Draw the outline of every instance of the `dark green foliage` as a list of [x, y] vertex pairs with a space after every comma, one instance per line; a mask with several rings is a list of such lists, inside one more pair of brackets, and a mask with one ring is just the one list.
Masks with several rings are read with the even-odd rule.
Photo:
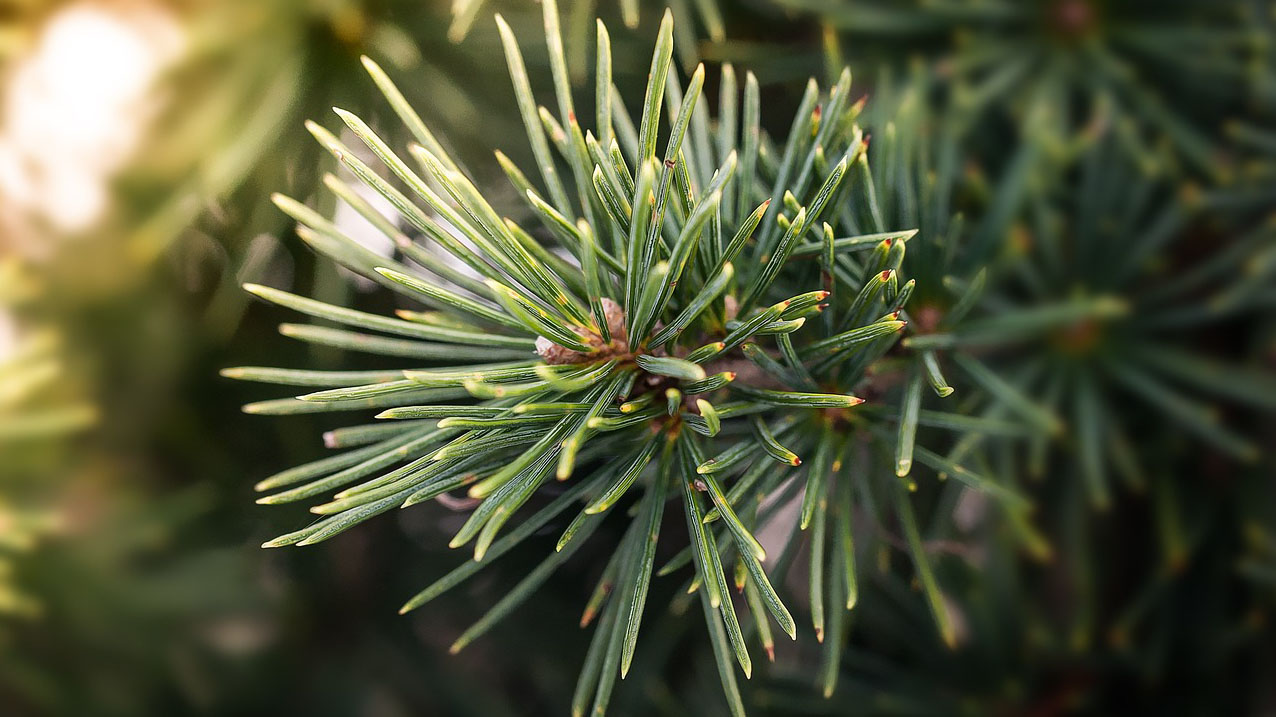
[[850, 0], [831, 6], [818, 0], [774, 0], [781, 7], [806, 11], [846, 38], [845, 46], [858, 55], [896, 62], [920, 53], [932, 57], [963, 104], [992, 120], [1007, 118], [1047, 140], [1041, 150], [1057, 157], [1076, 156], [1079, 141], [1093, 124], [1111, 120], [1118, 150], [1144, 166], [1165, 161], [1214, 178], [1221, 178], [1218, 133], [1222, 121], [1245, 111], [1270, 118], [1276, 113], [1276, 55], [1271, 47], [1271, 10], [1261, 2], [1198, 2], [1194, 0], [1025, 0], [1021, 2]]
[[[452, 646], [461, 650], [537, 588], [632, 491], [644, 495], [585, 618], [600, 620], [574, 709], [605, 709], [617, 674], [627, 673], [644, 609], [666, 501], [680, 495], [691, 543], [660, 574], [691, 562], [731, 709], [743, 711], [728, 661], [753, 669], [725, 569], [735, 563], [735, 581], [769, 654], [771, 618], [792, 637], [797, 627], [760, 563], [766, 553], [753, 534], [778, 516], [772, 497], [801, 494], [800, 519], [776, 570], [784, 578], [803, 532], [811, 532], [810, 604], [817, 639], [831, 626], [840, 645], [842, 612], [856, 604], [856, 575], [850, 511], [866, 510], [882, 523], [898, 521], [945, 642], [956, 637], [920, 539], [908, 497], [913, 460], [1020, 507], [1023, 497], [915, 443], [918, 424], [960, 424], [960, 417], [919, 408], [924, 378], [941, 397], [951, 393], [931, 352], [893, 353], [916, 282], [900, 277], [912, 230], [885, 224], [878, 195], [894, 206], [894, 192], [875, 190], [856, 119], [864, 104], [852, 101], [849, 71], [823, 96], [813, 80], [798, 104], [788, 136], [774, 141], [758, 127], [758, 90], [752, 74], [745, 77], [742, 102], [732, 69], [722, 72], [719, 122], [711, 121], [701, 66], [684, 85], [671, 65], [672, 19], [662, 23], [642, 109], [633, 117], [611, 84], [605, 55], [595, 81], [601, 127], [582, 130], [559, 46], [557, 8], [544, 4], [558, 112], [535, 106], [516, 39], [498, 17], [518, 103], [536, 161], [537, 182], [502, 154], [500, 164], [526, 202], [519, 223], [496, 210], [375, 68], [369, 66], [414, 136], [405, 160], [356, 115], [337, 110], [346, 125], [396, 177], [389, 182], [333, 134], [312, 123], [311, 131], [351, 174], [395, 208], [397, 217], [373, 219], [397, 243], [402, 259], [381, 259], [301, 204], [279, 197], [275, 203], [302, 223], [299, 233], [317, 251], [431, 309], [390, 318], [350, 310], [260, 286], [247, 287], [256, 295], [310, 316], [399, 338], [358, 340], [366, 351], [443, 357], [451, 350], [502, 361], [412, 368], [385, 375], [253, 368], [229, 369], [228, 377], [325, 388], [290, 399], [249, 405], [254, 414], [376, 408], [402, 428], [356, 428], [335, 436], [367, 436], [370, 446], [262, 481], [268, 504], [332, 495], [310, 511], [326, 517], [266, 545], [313, 545], [381, 513], [463, 489], [475, 508], [450, 545], [474, 547], [474, 561], [410, 601], [404, 609], [418, 608], [581, 500], [585, 507], [566, 528], [557, 550]], [[863, 391], [892, 402], [872, 413], [860, 411]], [[542, 503], [555, 479], [573, 486], [564, 497]], [[412, 243], [399, 224], [429, 241]], [[935, 278], [945, 273], [915, 258]], [[443, 251], [467, 270], [450, 269]], [[838, 651], [828, 654], [831, 681]], [[349, 197], [339, 179], [329, 185]]]
[[[1257, 489], [1204, 491], [1166, 474], [1166, 461], [1258, 460], [1263, 454], [1244, 417], [1276, 407], [1272, 374], [1235, 347], [1201, 350], [1229, 321], [1271, 309], [1271, 227], [1255, 220], [1268, 169], [1260, 157], [1240, 180], [1201, 189], [1178, 180], [1184, 163], [1207, 183], [1228, 174], [1209, 135], [1219, 116], [1156, 95], [1209, 80], [1228, 109], [1267, 97], [1264, 48], [1236, 16], [1184, 4], [1015, 3], [847, 4], [820, 17], [851, 36], [906, 37], [942, 58], [938, 68], [915, 64], [898, 83], [892, 58], [876, 78], [872, 104], [853, 96], [849, 70], [834, 74], [825, 93], [813, 79], [785, 105], [787, 133], [762, 130], [762, 92], [753, 74], [695, 66], [664, 16], [640, 109], [614, 88], [608, 29], [597, 23], [595, 73], [582, 73], [564, 48], [556, 3], [543, 2], [554, 103], [539, 106], [514, 31], [497, 17], [530, 160], [496, 154], [511, 190], [485, 183], [420, 120], [377, 66], [365, 63], [414, 141], [402, 147], [342, 109], [343, 132], [309, 128], [345, 169], [324, 184], [395, 244], [392, 256], [377, 256], [307, 205], [276, 196], [312, 249], [410, 301], [393, 319], [254, 285], [253, 294], [330, 324], [280, 327], [289, 337], [422, 363], [364, 372], [245, 367], [224, 372], [232, 377], [307, 388], [300, 396], [247, 405], [256, 414], [376, 410], [376, 419], [325, 434], [329, 446], [349, 451], [261, 481], [269, 505], [320, 498], [317, 521], [266, 546], [317, 544], [382, 513], [435, 499], [467, 513], [450, 546], [473, 547], [473, 558], [419, 592], [402, 610], [420, 609], [543, 529], [561, 533], [554, 553], [536, 565], [451, 645], [458, 652], [517, 609], [578, 551], [618, 534], [580, 621], [596, 625], [571, 704], [575, 714], [605, 712], [617, 685], [642, 658], [637, 635], [651, 633], [660, 579], [690, 567], [673, 613], [701, 604], [716, 676], [735, 715], [748, 698], [785, 714], [797, 709], [766, 686], [751, 695], [736, 674], [753, 675], [752, 643], [775, 659], [773, 623], [794, 639], [808, 624], [820, 645], [792, 648], [812, 662], [799, 679], [843, 700], [871, 695], [885, 711], [1029, 710], [1050, 702], [1058, 672], [1106, 669], [1164, 684], [1166, 656], [1192, 652], [1201, 635], [1170, 636], [1198, 577], [1244, 542], [1243, 578], [1226, 576], [1239, 601], [1270, 579], [1271, 524], [1241, 505]], [[1132, 545], [1099, 549], [1095, 537], [1103, 522], [1135, 516]], [[1213, 60], [1191, 78], [1165, 43], [1183, 41]], [[1116, 705], [1102, 689], [1065, 688], [1058, 699]], [[1249, 147], [1267, 147], [1264, 131], [1236, 123], [1233, 135]], [[1225, 630], [1236, 611], [1210, 600], [1212, 624]], [[578, 106], [573, 81], [592, 87], [592, 107]], [[1134, 82], [1127, 64], [1149, 69], [1153, 83]], [[1011, 119], [1014, 141], [988, 142]], [[1178, 451], [1144, 450], [1172, 436]], [[1235, 514], [1245, 529], [1213, 527]], [[935, 692], [933, 670], [953, 676]]]

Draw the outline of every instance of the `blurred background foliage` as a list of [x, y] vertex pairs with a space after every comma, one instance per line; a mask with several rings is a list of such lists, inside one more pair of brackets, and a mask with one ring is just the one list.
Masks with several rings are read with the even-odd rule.
[[[274, 190], [307, 200], [336, 168], [301, 126], [336, 105], [355, 109], [384, 133], [399, 132], [358, 60], [364, 54], [384, 66], [449, 150], [491, 186], [506, 186], [489, 151], [521, 133], [491, 13], [537, 34], [541, 9], [527, 0], [0, 0], [0, 640], [0, 714], [547, 714], [565, 710], [589, 633], [574, 628], [601, 555], [573, 560], [513, 619], [456, 658], [445, 649], [520, 573], [498, 568], [410, 618], [394, 614], [404, 598], [457, 562], [444, 546], [461, 519], [440, 509], [386, 518], [320, 547], [269, 555], [255, 546], [302, 517], [251, 507], [253, 481], [321, 455], [322, 416], [265, 422], [240, 417], [237, 405], [262, 396], [218, 378], [217, 368], [234, 364], [335, 366], [337, 353], [269, 339], [283, 312], [250, 304], [237, 285], [254, 280], [341, 303], [380, 308], [387, 299], [312, 258], [268, 199]], [[783, 122], [808, 75], [829, 76], [845, 62], [871, 101], [863, 123], [876, 136], [926, 139], [872, 145], [877, 182], [947, 183], [965, 224], [955, 228], [899, 205], [883, 209], [983, 251], [997, 280], [982, 315], [990, 360], [1028, 397], [1065, 417], [1069, 429], [1047, 443], [966, 447], [1000, 475], [1030, 487], [1040, 504], [1035, 514], [1004, 521], [976, 502], [936, 493], [925, 534], [962, 627], [959, 648], [945, 649], [931, 630], [923, 599], [882, 554], [870, 576], [875, 586], [851, 618], [838, 691], [826, 701], [813, 686], [820, 647], [783, 644], [776, 665], [743, 686], [755, 714], [1255, 713], [1275, 709], [1276, 505], [1272, 371], [1276, 364], [1276, 7], [1264, 0], [996, 1], [672, 0], [685, 68], [699, 57], [753, 69], [763, 86], [763, 125]], [[632, 672], [613, 702], [613, 714], [724, 713], [698, 622], [655, 613]], [[621, 92], [643, 85], [658, 7], [633, 0], [561, 1], [570, 70], [586, 83], [596, 13], [610, 22]], [[1023, 335], [996, 323], [999, 306], [1048, 308], [1085, 290], [1120, 307]], [[1129, 380], [1129, 361], [1149, 364], [1171, 386]], [[540, 44], [524, 47], [534, 82], [548, 77]], [[675, 586], [656, 581], [652, 604], [665, 605]], [[550, 538], [516, 552], [541, 556]]]

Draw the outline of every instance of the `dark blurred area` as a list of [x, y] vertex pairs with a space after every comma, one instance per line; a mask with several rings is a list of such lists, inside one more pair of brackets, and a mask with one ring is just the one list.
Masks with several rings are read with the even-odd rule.
[[[278, 337], [288, 312], [251, 301], [239, 284], [260, 282], [368, 310], [395, 309], [392, 298], [309, 254], [270, 199], [272, 191], [312, 200], [334, 164], [302, 127], [307, 118], [331, 127], [331, 106], [350, 107], [386, 133], [402, 132], [359, 63], [364, 54], [384, 66], [443, 143], [502, 201], [511, 195], [490, 152], [527, 152], [491, 14], [498, 10], [528, 38], [540, 32], [540, 7], [529, 0], [0, 0], [0, 670], [0, 715], [285, 714], [388, 716], [563, 714], [590, 636], [576, 622], [608, 552], [587, 547], [512, 618], [455, 657], [447, 647], [554, 545], [555, 525], [430, 608], [398, 616], [403, 600], [466, 558], [445, 546], [464, 516], [437, 504], [391, 514], [318, 547], [266, 552], [259, 544], [306, 521], [304, 508], [255, 506], [254, 482], [325, 454], [320, 434], [343, 423], [328, 415], [243, 416], [241, 404], [278, 396], [217, 375], [227, 365], [387, 368], [383, 363]], [[1045, 561], [1004, 544], [1005, 526], [980, 527], [980, 560], [950, 560], [940, 568], [966, 621], [962, 649], [950, 652], [935, 639], [916, 588], [884, 569], [853, 620], [840, 693], [826, 701], [811, 684], [816, 647], [784, 644], [778, 662], [744, 687], [753, 714], [1270, 714], [1275, 710], [1276, 440], [1271, 411], [1236, 406], [1213, 398], [1228, 425], [1242, 425], [1260, 454], [1247, 464], [1154, 426], [1158, 410], [1117, 398], [1149, 481], [1098, 512], [1073, 492], [1043, 487], [1035, 521], [1054, 549]], [[924, 67], [937, 96], [956, 95], [983, 129], [969, 134], [972, 206], [995, 215], [997, 181], [1064, 194], [1084, 136], [1108, 122], [1130, 162], [1154, 170], [1176, 202], [1209, 204], [1194, 239], [1153, 258], [1170, 275], [1185, 274], [1216, 246], [1248, 237], [1237, 281], [1255, 311], [1224, 317], [1190, 340], [1269, 374], [1276, 365], [1276, 77], [1271, 74], [1276, 4], [1254, 0], [1033, 2], [1054, 25], [1008, 19], [1015, 2], [848, 2], [699, 0], [677, 2], [683, 66], [695, 56], [754, 69], [763, 85], [762, 125], [780, 133], [805, 79], [845, 60], [871, 104]], [[725, 714], [699, 622], [653, 608], [633, 671], [617, 691], [613, 715]], [[586, 85], [595, 13], [613, 27], [617, 84], [629, 99], [644, 83], [658, 8], [643, 2], [638, 27], [626, 28], [630, 3], [561, 0], [572, 72]], [[1090, 46], [1031, 65], [1025, 53], [1103, 21], [1135, 29], [1126, 45]], [[1075, 446], [1057, 445], [1041, 455], [1044, 476], [1071, 474]], [[539, 88], [550, 85], [543, 46], [528, 43], [528, 69]], [[1015, 147], [1031, 145], [1047, 160], [1017, 176]], [[678, 585], [656, 581], [651, 605], [666, 606]], [[1013, 246], [1019, 223], [1005, 222], [997, 246]], [[622, 529], [611, 525], [594, 542], [612, 546]], [[1244, 52], [1217, 51], [1212, 43], [1236, 43]]]

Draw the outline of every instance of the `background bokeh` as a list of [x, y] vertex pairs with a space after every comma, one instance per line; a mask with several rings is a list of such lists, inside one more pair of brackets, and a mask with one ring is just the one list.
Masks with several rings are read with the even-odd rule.
[[[490, 150], [526, 151], [491, 13], [535, 38], [541, 9], [529, 0], [0, 0], [0, 715], [279, 714], [347, 715], [556, 714], [564, 712], [589, 635], [575, 626], [604, 552], [575, 559], [508, 622], [456, 657], [446, 647], [545, 550], [531, 545], [428, 609], [398, 617], [402, 600], [458, 562], [444, 546], [461, 519], [441, 507], [396, 513], [313, 549], [263, 552], [258, 545], [304, 520], [303, 509], [256, 507], [252, 485], [266, 475], [323, 455], [324, 415], [271, 420], [240, 414], [240, 404], [275, 396], [217, 375], [225, 365], [342, 366], [343, 356], [276, 336], [285, 312], [248, 301], [241, 282], [303, 288], [324, 300], [381, 308], [388, 297], [310, 255], [268, 197], [276, 190], [338, 212], [317, 197], [322, 173], [336, 168], [301, 125], [309, 117], [331, 126], [329, 107], [351, 107], [386, 133], [398, 131], [358, 59], [366, 54], [387, 69], [437, 135], [499, 199], [509, 194]], [[1155, 293], [1152, 306], [1185, 323], [1185, 343], [1247, 369], [1204, 399], [1258, 451], [1243, 461], [1155, 420], [1164, 410], [1105, 394], [1107, 412], [1135, 446], [1144, 481], [1119, 482], [1107, 511], [1047, 486], [1035, 522], [1053, 548], [1033, 555], [992, 522], [977, 530], [979, 559], [948, 561], [943, 571], [966, 618], [964, 646], [951, 652], [936, 642], [914, 587], [884, 572], [854, 621], [839, 693], [826, 702], [810, 684], [817, 657], [796, 650], [746, 688], [755, 713], [1063, 714], [1076, 712], [1269, 713], [1276, 709], [1276, 494], [1270, 374], [1276, 365], [1276, 6], [1263, 0], [960, 2], [765, 0], [673, 1], [684, 67], [698, 57], [754, 69], [763, 86], [763, 124], [781, 133], [806, 78], [847, 62], [869, 103], [868, 129], [881, 131], [911, 101], [960, 127], [965, 205], [995, 263], [1025, 277], [1019, 301], [1042, 302], [1075, 289], [1076, 275], [1039, 292], [1028, 233], [1042, 236], [1044, 216], [1085, 217], [1094, 191], [1131, 210], [1150, 194], [1188, 218], [1147, 261], [1163, 282], [1229, 253], [1211, 292]], [[719, 714], [725, 710], [697, 623], [654, 614], [632, 673], [616, 694], [614, 714]], [[572, 72], [586, 80], [595, 12], [611, 25], [621, 91], [643, 84], [658, 14], [655, 3], [561, 0]], [[1032, 451], [1042, 475], [1085, 473], [1084, 457], [1066, 442]], [[533, 79], [548, 84], [543, 46], [524, 45]], [[1192, 311], [1218, 299], [1219, 316], [1193, 324]]]

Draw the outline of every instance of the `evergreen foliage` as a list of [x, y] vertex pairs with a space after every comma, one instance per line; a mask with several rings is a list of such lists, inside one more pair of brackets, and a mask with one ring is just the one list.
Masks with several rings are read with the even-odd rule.
[[[1180, 116], [1130, 74], [1130, 62], [1176, 74], [1167, 42], [1199, 45], [1228, 108], [1266, 98], [1265, 48], [1228, 13], [1203, 13], [1220, 27], [1197, 31], [1191, 3], [1170, 3], [1159, 29], [1145, 31], [1145, 2], [1102, 11], [1090, 2], [877, 4], [857, 1], [819, 14], [823, 24], [850, 33], [924, 38], [944, 56], [938, 70], [919, 64], [894, 83], [892, 65], [876, 79], [873, 103], [854, 97], [849, 69], [794, 95], [783, 136], [762, 129], [762, 92], [753, 73], [709, 72], [672, 33], [682, 2], [662, 20], [641, 105], [615, 88], [609, 30], [598, 22], [592, 74], [567, 49], [556, 2], [542, 0], [553, 101], [538, 105], [515, 32], [497, 16], [531, 165], [495, 153], [514, 195], [481, 180], [422, 119], [376, 62], [363, 62], [400, 124], [381, 129], [340, 108], [341, 129], [307, 128], [343, 168], [322, 183], [395, 245], [390, 257], [368, 250], [314, 206], [276, 194], [309, 248], [399, 296], [393, 318], [253, 284], [250, 293], [320, 322], [280, 326], [285, 337], [411, 364], [357, 372], [250, 366], [224, 370], [230, 378], [301, 388], [300, 395], [245, 405], [255, 415], [375, 411], [375, 419], [325, 432], [325, 445], [343, 452], [262, 479], [260, 504], [310, 503], [317, 520], [264, 546], [318, 544], [380, 514], [433, 500], [468, 514], [450, 544], [474, 556], [409, 599], [402, 611], [425, 607], [540, 531], [562, 531], [556, 549], [451, 645], [459, 652], [528, 600], [610, 518], [620, 535], [584, 608], [580, 624], [596, 626], [572, 702], [573, 714], [603, 713], [633, 662], [653, 580], [686, 571], [674, 614], [699, 601], [718, 678], [732, 714], [745, 712], [737, 669], [751, 677], [754, 644], [775, 660], [775, 630], [814, 633], [823, 697], [879, 696], [892, 711], [1030, 708], [1049, 690], [1050, 670], [1118, 663], [1131, 674], [1158, 676], [1167, 647], [1138, 637], [1171, 633], [1190, 593], [1180, 576], [1231, 552], [1207, 538], [1216, 512], [1246, 517], [1226, 538], [1245, 541], [1244, 578], [1271, 582], [1271, 524], [1241, 498], [1267, 489], [1205, 491], [1163, 474], [1168, 455], [1137, 449], [1150, 436], [1199, 438], [1186, 452], [1211, 451], [1245, 465], [1263, 457], [1246, 412], [1276, 409], [1276, 383], [1260, 361], [1200, 348], [1227, 321], [1271, 309], [1271, 225], [1256, 221], [1271, 161], [1257, 160], [1224, 183], [1207, 111]], [[1153, 529], [1130, 549], [1101, 555], [1089, 536], [1102, 515], [1127, 516], [1126, 495], [1146, 495]], [[1022, 132], [990, 161], [976, 151], [990, 122], [1015, 117]], [[1075, 604], [1058, 612], [1030, 576], [1046, 569]], [[792, 705], [783, 676], [753, 692], [760, 705]], [[455, 3], [454, 37], [462, 37], [483, 3]], [[1234, 138], [1265, 149], [1264, 131], [1234, 123]], [[575, 3], [565, 29], [578, 32], [593, 3]], [[1100, 610], [1101, 590], [1123, 595], [1117, 615]], [[696, 3], [715, 42], [712, 3]], [[1208, 185], [1203, 190], [1180, 179], [1185, 164]], [[1146, 562], [1149, 570], [1119, 576], [1124, 560]], [[928, 694], [932, 669], [954, 681]], [[1227, 625], [1229, 609], [1212, 600], [1210, 616]], [[873, 624], [852, 640], [852, 616]], [[1104, 699], [1083, 688], [1059, 698]], [[593, 89], [583, 103], [573, 78]], [[382, 139], [406, 129], [411, 143]]]
[[[684, 82], [672, 66], [673, 22], [667, 13], [659, 34], [642, 109], [633, 117], [611, 84], [608, 30], [599, 23], [594, 130], [581, 129], [561, 47], [556, 6], [544, 3], [557, 113], [535, 104], [517, 40], [498, 17], [518, 103], [536, 161], [537, 184], [502, 154], [497, 157], [535, 225], [501, 216], [406, 103], [376, 64], [364, 62], [415, 139], [407, 162], [356, 115], [337, 109], [342, 120], [407, 190], [399, 190], [332, 133], [313, 123], [309, 130], [357, 178], [398, 210], [393, 219], [376, 214], [343, 179], [329, 177], [328, 186], [394, 240], [400, 253], [392, 260], [370, 253], [313, 210], [285, 197], [275, 197], [310, 247], [430, 309], [375, 316], [253, 284], [248, 291], [292, 310], [359, 330], [286, 324], [283, 333], [306, 341], [422, 360], [463, 360], [456, 365], [369, 372], [329, 372], [257, 367], [227, 369], [229, 377], [321, 389], [244, 408], [258, 415], [379, 408], [382, 421], [331, 431], [325, 442], [350, 451], [267, 478], [258, 484], [268, 505], [332, 495], [310, 509], [323, 519], [267, 543], [268, 547], [321, 542], [377, 514], [462, 490], [476, 504], [451, 546], [474, 546], [474, 559], [409, 600], [404, 610], [420, 608], [577, 503], [584, 503], [551, 556], [452, 646], [458, 651], [511, 611], [625, 501], [635, 513], [581, 621], [599, 620], [574, 709], [605, 709], [616, 675], [628, 672], [652, 577], [693, 565], [688, 587], [702, 601], [728, 701], [741, 712], [732, 660], [749, 676], [752, 663], [727, 579], [731, 564], [763, 648], [773, 651], [769, 619], [793, 638], [796, 622], [771, 583], [786, 574], [808, 533], [810, 613], [817, 640], [831, 630], [828, 677], [833, 678], [845, 613], [857, 600], [853, 513], [898, 524], [940, 631], [949, 644], [956, 639], [909, 503], [914, 461], [1020, 509], [1024, 497], [915, 442], [918, 425], [1016, 435], [1018, 428], [920, 408], [922, 392], [951, 395], [935, 352], [896, 349], [917, 282], [900, 275], [914, 229], [885, 223], [847, 70], [825, 95], [812, 79], [796, 107], [788, 136], [773, 140], [760, 130], [758, 83], [724, 67], [717, 119], [710, 119], [702, 65]], [[800, 515], [769, 579], [755, 532], [800, 493]], [[688, 544], [657, 572], [654, 559], [667, 501], [683, 507]], [[942, 253], [912, 260], [935, 279], [945, 276]], [[948, 297], [962, 314], [974, 301], [968, 285]], [[509, 519], [528, 503], [532, 513], [517, 525]], [[895, 206], [895, 187], [884, 187], [880, 197]], [[858, 409], [867, 393], [876, 410]], [[558, 494], [545, 505], [536, 493]]]

